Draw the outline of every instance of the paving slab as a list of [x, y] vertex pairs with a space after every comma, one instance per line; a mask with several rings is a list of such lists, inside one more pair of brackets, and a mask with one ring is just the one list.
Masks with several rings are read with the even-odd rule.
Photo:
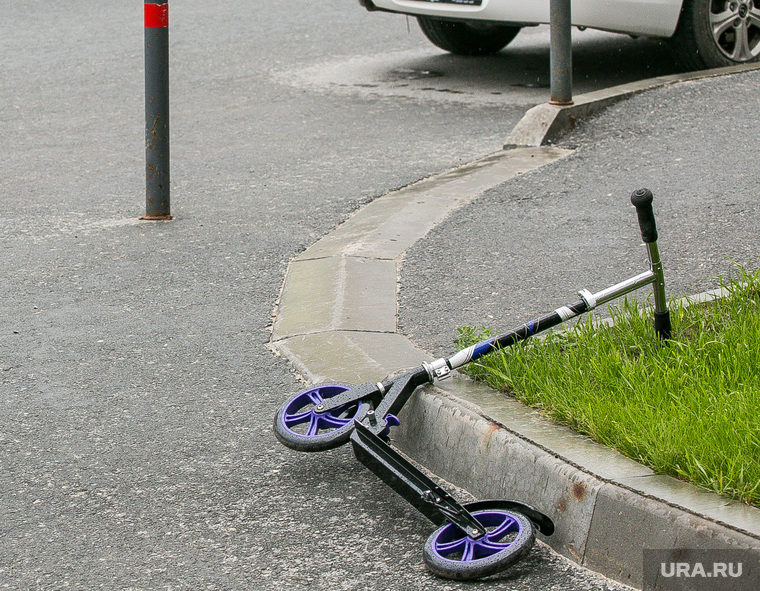
[[[395, 264], [391, 261], [375, 260], [356, 257], [329, 257], [304, 261], [294, 261], [290, 266], [279, 304], [280, 312], [274, 324], [273, 333], [275, 339], [314, 332], [356, 330], [394, 333], [396, 329], [396, 305], [387, 305], [386, 293], [395, 293], [397, 280]], [[346, 285], [352, 286], [350, 298], [346, 297]]]
[[302, 374], [312, 383], [341, 382], [359, 384], [369, 380], [379, 381], [403, 367], [420, 365], [424, 361], [431, 361], [430, 356], [410, 343], [408, 339], [396, 333], [382, 333], [351, 331], [328, 331], [297, 336], [272, 342], [271, 346], [273, 350], [289, 359]]

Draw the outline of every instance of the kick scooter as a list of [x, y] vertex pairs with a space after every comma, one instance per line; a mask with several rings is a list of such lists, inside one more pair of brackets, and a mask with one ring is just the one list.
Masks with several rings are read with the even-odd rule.
[[657, 246], [657, 233], [652, 205], [653, 195], [648, 189], [641, 189], [632, 193], [631, 200], [636, 209], [642, 238], [648, 252], [649, 270], [596, 293], [584, 289], [579, 292], [580, 299], [511, 330], [487, 339], [445, 358], [440, 358], [382, 382], [366, 382], [360, 385], [333, 383], [311, 387], [292, 396], [281, 405], [274, 418], [274, 433], [281, 443], [297, 451], [312, 452], [333, 449], [350, 441], [356, 458], [439, 527], [428, 539], [423, 550], [424, 562], [433, 573], [445, 578], [464, 580], [482, 578], [502, 571], [526, 555], [534, 543], [536, 529], [548, 537], [555, 531], [552, 519], [528, 504], [513, 500], [492, 500], [461, 504], [389, 444], [389, 429], [400, 424], [397, 414], [418, 387], [451, 377], [451, 372], [489, 353], [512, 345], [640, 288], [652, 285], [654, 297], [654, 329], [661, 340], [670, 338], [671, 327], [665, 294], [663, 270]]

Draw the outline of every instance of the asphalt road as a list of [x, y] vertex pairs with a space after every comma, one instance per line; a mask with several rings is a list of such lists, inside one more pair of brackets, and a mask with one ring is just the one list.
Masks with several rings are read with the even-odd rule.
[[[648, 262], [629, 195], [642, 186], [652, 190], [668, 298], [684, 297], [720, 287], [720, 283], [739, 277], [742, 269], [754, 274], [760, 265], [757, 231], [757, 127], [750, 113], [760, 105], [757, 94], [760, 75], [757, 71], [700, 80], [660, 88], [628, 99], [585, 121], [558, 141], [558, 145], [577, 150], [571, 156], [496, 187], [434, 229], [408, 252], [400, 281], [400, 329], [426, 350], [446, 355], [453, 350], [458, 326], [487, 327], [501, 332], [577, 299], [576, 292], [582, 288], [596, 292], [648, 269]], [[651, 288], [636, 294], [641, 300], [651, 296]], [[608, 316], [606, 305], [593, 312]]]
[[[545, 101], [548, 60], [544, 31], [529, 31], [512, 52], [473, 63], [441, 54], [401, 18], [368, 14], [348, 0], [213, 3], [190, 0], [171, 3], [173, 223], [138, 223], [144, 207], [143, 21], [140, 3], [30, 0], [5, 6], [0, 27], [0, 237], [3, 259], [0, 275], [0, 586], [4, 589], [454, 589], [470, 587], [433, 578], [421, 564], [421, 547], [432, 528], [356, 463], [347, 450], [316, 456], [301, 456], [278, 446], [271, 433], [271, 417], [284, 396], [301, 386], [291, 367], [268, 350], [270, 316], [289, 260], [365, 202], [386, 191], [498, 150], [504, 137], [530, 104]], [[579, 79], [598, 86], [672, 67], [658, 44], [601, 36], [579, 47]], [[478, 584], [483, 589], [600, 589], [619, 588], [539, 547], [530, 558], [498, 579]], [[517, 82], [492, 69], [504, 65], [526, 64]], [[477, 92], [462, 91], [464, 77], [473, 77]], [[390, 51], [393, 67], [373, 71]], [[609, 79], [588, 64], [608, 63]]]

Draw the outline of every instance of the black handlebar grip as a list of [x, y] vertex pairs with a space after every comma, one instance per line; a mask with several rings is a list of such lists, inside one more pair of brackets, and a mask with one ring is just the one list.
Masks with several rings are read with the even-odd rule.
[[658, 237], [652, 204], [653, 198], [652, 192], [648, 189], [642, 188], [633, 192], [631, 196], [631, 201], [637, 211], [638, 218], [642, 239], [646, 243], [656, 242]]

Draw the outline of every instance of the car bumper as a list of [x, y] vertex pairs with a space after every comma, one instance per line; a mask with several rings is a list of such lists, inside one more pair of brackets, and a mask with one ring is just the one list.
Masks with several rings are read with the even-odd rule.
[[[674, 33], [679, 17], [682, 0], [572, 0], [572, 21], [574, 25], [636, 35], [659, 37], [670, 37]], [[359, 0], [360, 4], [370, 10], [379, 10], [419, 16], [493, 21], [523, 25], [549, 23], [549, 0]]]

